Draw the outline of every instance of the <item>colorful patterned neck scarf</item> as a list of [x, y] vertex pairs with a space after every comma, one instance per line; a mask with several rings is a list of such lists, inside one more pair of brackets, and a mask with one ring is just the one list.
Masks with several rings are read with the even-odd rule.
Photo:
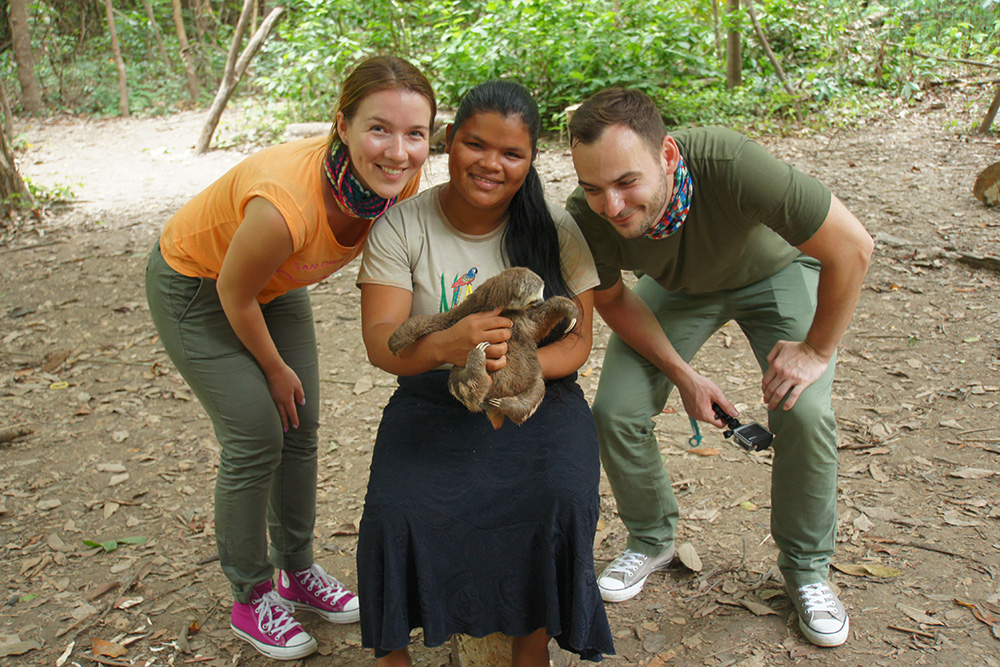
[[683, 224], [690, 209], [691, 197], [693, 189], [693, 182], [682, 157], [679, 157], [678, 165], [674, 175], [675, 192], [661, 220], [659, 221], [644, 234], [645, 238], [658, 240], [668, 237], [679, 229]]
[[333, 196], [341, 211], [352, 217], [368, 219], [377, 218], [396, 202], [398, 197], [386, 199], [368, 190], [350, 170], [350, 157], [346, 145], [338, 141], [336, 147], [330, 151], [324, 163], [325, 173]]

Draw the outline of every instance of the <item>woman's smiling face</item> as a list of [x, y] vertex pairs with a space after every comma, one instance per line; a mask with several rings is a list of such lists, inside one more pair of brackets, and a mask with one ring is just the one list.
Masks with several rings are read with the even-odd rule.
[[422, 95], [412, 91], [389, 89], [369, 94], [360, 104], [353, 118], [348, 120], [339, 112], [336, 125], [341, 139], [347, 145], [351, 158], [351, 169], [367, 188], [385, 198], [397, 196], [423, 165], [429, 152], [431, 110], [429, 101]]
[[475, 112], [458, 128], [449, 133], [447, 144], [450, 178], [448, 199], [454, 199], [453, 205], [466, 209], [474, 209], [502, 214], [506, 212], [511, 200], [524, 182], [532, 163], [533, 151], [529, 130], [519, 115], [514, 114], [506, 116], [496, 112]]

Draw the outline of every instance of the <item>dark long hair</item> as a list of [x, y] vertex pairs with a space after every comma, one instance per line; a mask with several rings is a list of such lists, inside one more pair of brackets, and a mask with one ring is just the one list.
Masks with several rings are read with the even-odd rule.
[[511, 200], [508, 211], [508, 220], [503, 238], [504, 251], [509, 265], [526, 267], [534, 271], [545, 281], [545, 297], [560, 295], [574, 298], [563, 275], [557, 230], [545, 200], [541, 180], [534, 165], [540, 126], [540, 117], [536, 102], [525, 87], [514, 82], [502, 80], [491, 80], [475, 86], [463, 97], [455, 116], [453, 133], [472, 116], [478, 113], [495, 112], [505, 116], [520, 116], [531, 137], [532, 163], [524, 183]]

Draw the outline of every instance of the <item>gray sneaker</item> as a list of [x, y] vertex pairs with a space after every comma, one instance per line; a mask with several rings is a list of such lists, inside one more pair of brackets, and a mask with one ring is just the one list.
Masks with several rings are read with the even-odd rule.
[[803, 585], [795, 591], [789, 590], [789, 596], [792, 600], [798, 616], [798, 624], [801, 631], [810, 642], [821, 647], [832, 647], [842, 645], [849, 637], [849, 619], [845, 608], [826, 582]]
[[655, 558], [627, 549], [619, 556], [608, 564], [601, 573], [597, 581], [603, 600], [607, 602], [618, 602], [628, 600], [635, 596], [641, 591], [648, 576], [655, 571], [666, 569], [673, 559], [675, 550], [672, 544], [668, 549]]

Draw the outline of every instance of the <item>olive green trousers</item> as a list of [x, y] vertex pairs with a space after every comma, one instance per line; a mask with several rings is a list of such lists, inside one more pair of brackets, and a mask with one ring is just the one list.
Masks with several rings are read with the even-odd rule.
[[234, 332], [222, 308], [214, 280], [188, 277], [175, 272], [164, 260], [157, 245], [152, 252], [146, 270], [146, 290], [151, 316], [169, 357], [211, 418], [221, 451], [215, 490], [215, 528], [220, 562], [237, 601], [248, 602], [253, 586], [272, 577], [275, 568], [297, 570], [313, 565], [312, 543], [316, 506], [319, 394], [318, 355], [309, 295], [302, 287], [260, 306], [268, 329], [283, 360], [296, 372], [304, 388], [307, 404], [298, 407], [299, 427], [284, 432], [263, 371]]
[[[679, 510], [654, 432], [653, 418], [661, 413], [673, 386], [657, 368], [613, 335], [609, 341], [593, 409], [598, 429], [602, 463], [617, 501], [618, 511], [629, 533], [626, 547], [647, 555], [657, 555], [673, 543]], [[835, 359], [822, 376], [802, 393], [792, 410], [786, 411], [781, 407], [768, 413], [768, 428], [774, 433], [771, 490], [771, 533], [780, 551], [778, 564], [788, 584], [795, 586], [825, 581], [834, 547], [837, 518], [837, 448], [831, 396]], [[803, 257], [769, 278], [743, 288], [693, 296], [669, 292], [647, 276], [641, 278], [633, 291], [649, 305], [679, 355], [689, 362], [707, 339], [728, 321], [735, 321], [747, 337], [762, 371], [767, 368], [766, 357], [778, 340], [804, 341], [815, 311], [819, 263]]]

